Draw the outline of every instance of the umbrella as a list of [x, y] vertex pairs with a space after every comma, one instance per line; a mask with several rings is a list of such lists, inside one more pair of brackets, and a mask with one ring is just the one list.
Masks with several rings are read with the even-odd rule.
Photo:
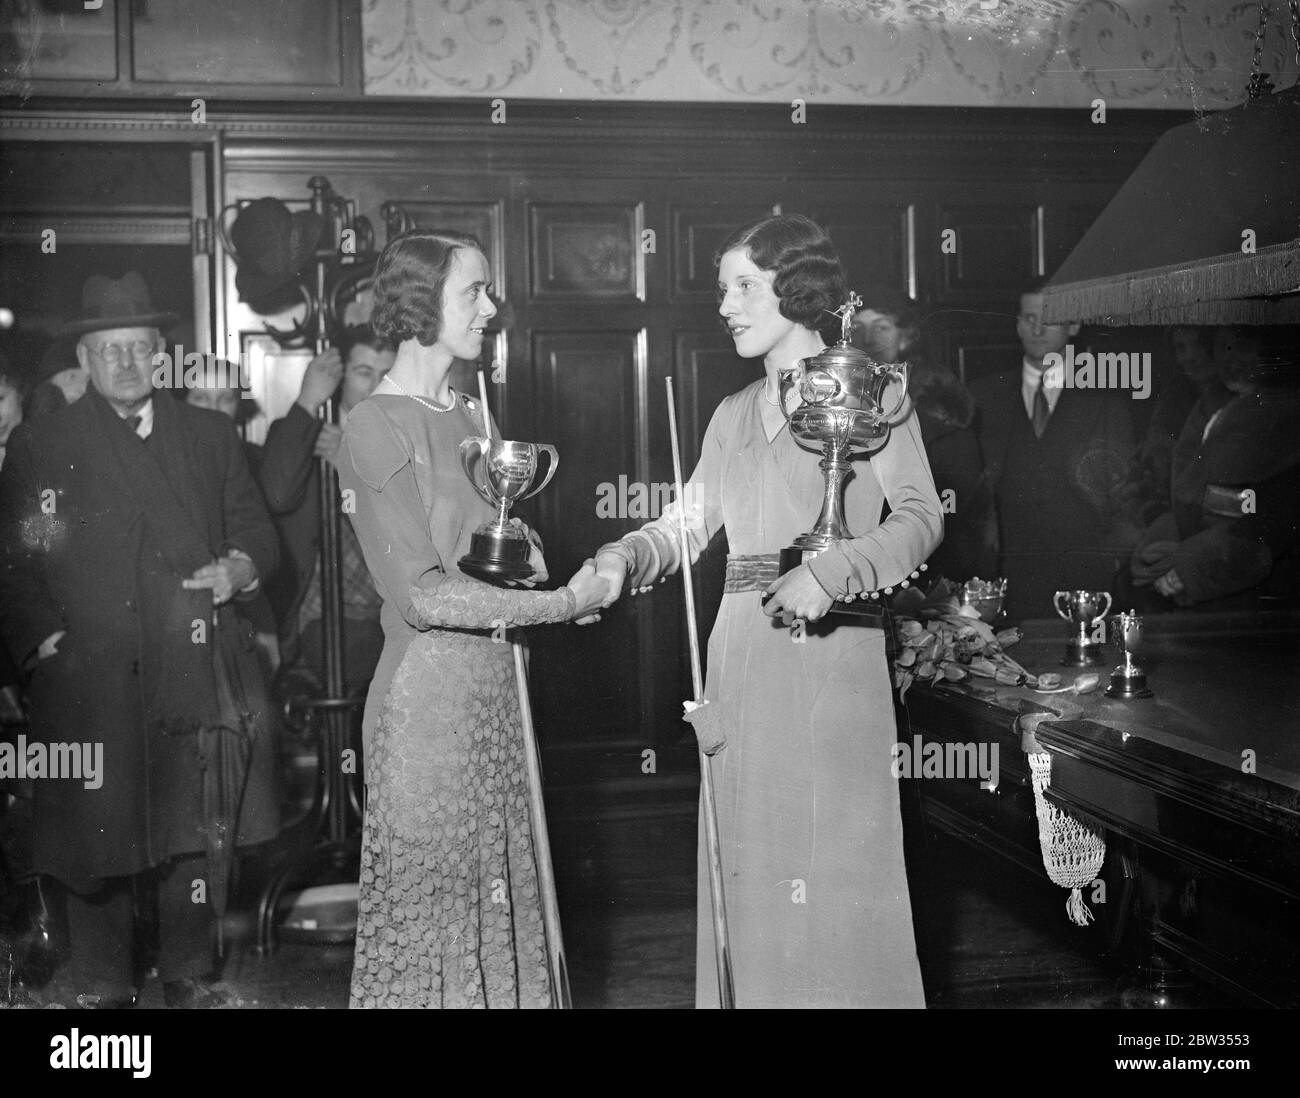
[[[220, 721], [199, 729], [201, 819], [208, 867], [208, 898], [217, 919], [218, 950], [223, 951], [223, 922], [229, 896], [229, 886], [238, 834], [238, 822], [253, 751], [254, 718], [243, 700], [250, 696], [241, 683], [239, 659], [229, 657], [220, 637], [214, 637], [214, 673]], [[220, 617], [214, 616], [214, 633]]]
[[1111, 326], [1183, 324], [1292, 324], [1300, 320], [1300, 86], [1251, 99], [1241, 106], [1209, 115], [1169, 130], [1156, 143], [1044, 288], [1043, 320], [1047, 323], [1079, 321]]

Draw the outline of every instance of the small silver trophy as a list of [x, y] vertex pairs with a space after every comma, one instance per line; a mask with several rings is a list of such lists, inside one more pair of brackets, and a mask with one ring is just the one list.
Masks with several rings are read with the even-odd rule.
[[961, 585], [960, 593], [960, 606], [972, 608], [981, 620], [991, 625], [1001, 613], [1007, 591], [1008, 581], [1004, 578], [988, 581], [975, 577]]
[[[498, 511], [496, 519], [479, 527], [471, 536], [471, 551], [458, 561], [459, 569], [472, 576], [496, 584], [526, 580], [533, 575], [535, 569], [528, 562], [530, 546], [525, 534], [507, 518], [510, 507], [538, 493], [550, 482], [558, 467], [558, 453], [553, 445], [474, 437], [468, 437], [460, 443], [460, 458], [463, 469], [478, 494]], [[534, 488], [541, 453], [547, 453], [550, 459], [544, 478]]]
[[[841, 318], [841, 340], [835, 345], [781, 373], [779, 381], [780, 401], [792, 436], [806, 449], [820, 449], [824, 455], [820, 466], [826, 483], [821, 511], [812, 530], [797, 537], [792, 545], [781, 551], [780, 570], [783, 575], [840, 540], [852, 538], [843, 517], [843, 486], [851, 471], [851, 456], [880, 449], [887, 441], [891, 418], [900, 410], [907, 396], [908, 363], [878, 363], [850, 343], [852, 319], [862, 300], [856, 293], [850, 293], [848, 301], [835, 313]], [[887, 411], [882, 405], [886, 389], [892, 381], [898, 382], [897, 398]], [[790, 412], [787, 396], [796, 390], [801, 402]]]
[[1111, 623], [1114, 640], [1123, 652], [1124, 662], [1113, 670], [1105, 694], [1110, 697], [1124, 699], [1148, 698], [1153, 696], [1152, 690], [1148, 689], [1145, 671], [1137, 665], [1133, 656], [1142, 647], [1143, 639], [1142, 619], [1134, 609], [1115, 615]]
[[1080, 667], [1098, 666], [1105, 663], [1102, 642], [1094, 641], [1090, 634], [1111, 609], [1112, 597], [1108, 592], [1093, 592], [1084, 590], [1056, 591], [1053, 598], [1053, 604], [1059, 616], [1076, 627], [1075, 634], [1067, 644], [1065, 655], [1061, 661], [1063, 666]]

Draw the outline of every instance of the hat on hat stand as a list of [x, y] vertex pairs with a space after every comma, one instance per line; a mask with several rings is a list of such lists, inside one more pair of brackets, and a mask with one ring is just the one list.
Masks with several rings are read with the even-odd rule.
[[292, 282], [317, 251], [326, 221], [311, 209], [291, 213], [285, 203], [271, 196], [252, 201], [240, 209], [230, 229], [226, 241], [237, 265], [236, 284], [241, 300], [252, 305], [263, 302]]

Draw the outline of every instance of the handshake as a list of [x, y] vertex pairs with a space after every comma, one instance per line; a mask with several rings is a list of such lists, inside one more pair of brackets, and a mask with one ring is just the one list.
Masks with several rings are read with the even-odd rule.
[[[596, 558], [586, 560], [566, 585], [575, 595], [575, 609], [571, 619], [581, 626], [600, 621], [600, 610], [609, 608], [620, 598], [627, 575], [627, 562], [622, 555], [606, 551], [597, 553]], [[548, 573], [540, 538], [516, 517], [509, 522], [522, 530], [530, 543], [528, 561], [533, 574], [519, 585], [529, 587], [548, 581]]]
[[627, 563], [621, 556], [611, 553], [601, 553], [594, 559], [588, 559], [568, 582], [567, 587], [575, 594], [576, 604], [573, 619], [580, 626], [600, 621], [600, 610], [609, 608], [620, 598], [627, 575]]

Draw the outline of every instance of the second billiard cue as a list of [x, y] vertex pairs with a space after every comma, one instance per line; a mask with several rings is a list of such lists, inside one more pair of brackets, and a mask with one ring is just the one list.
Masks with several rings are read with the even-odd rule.
[[513, 640], [512, 645], [523, 734], [525, 763], [529, 790], [530, 813], [545, 936], [550, 966], [554, 1000], [557, 1006], [564, 1009], [571, 1008], [571, 999], [543, 796], [543, 786], [538, 747], [532, 718], [527, 675], [522, 644]]
[[[705, 840], [712, 908], [715, 954], [721, 1007], [732, 1010], [735, 1006], [719, 832], [711, 767], [712, 759], [700, 748], [699, 754], [701, 769], [701, 807], [705, 828]], [[694, 699], [697, 704], [705, 700], [689, 547], [685, 514], [686, 501], [684, 495], [673, 382], [672, 376], [665, 378], [673, 464], [680, 560], [680, 571], [682, 575]]]
[[[529, 793], [529, 807], [544, 931], [551, 975], [553, 1000], [558, 1008], [571, 1009], [571, 998], [544, 802], [540, 757], [532, 716], [526, 663], [522, 643], [512, 639], [513, 658], [521, 720], [524, 759]], [[492, 438], [484, 371], [478, 371], [478, 381], [485, 437]]]

